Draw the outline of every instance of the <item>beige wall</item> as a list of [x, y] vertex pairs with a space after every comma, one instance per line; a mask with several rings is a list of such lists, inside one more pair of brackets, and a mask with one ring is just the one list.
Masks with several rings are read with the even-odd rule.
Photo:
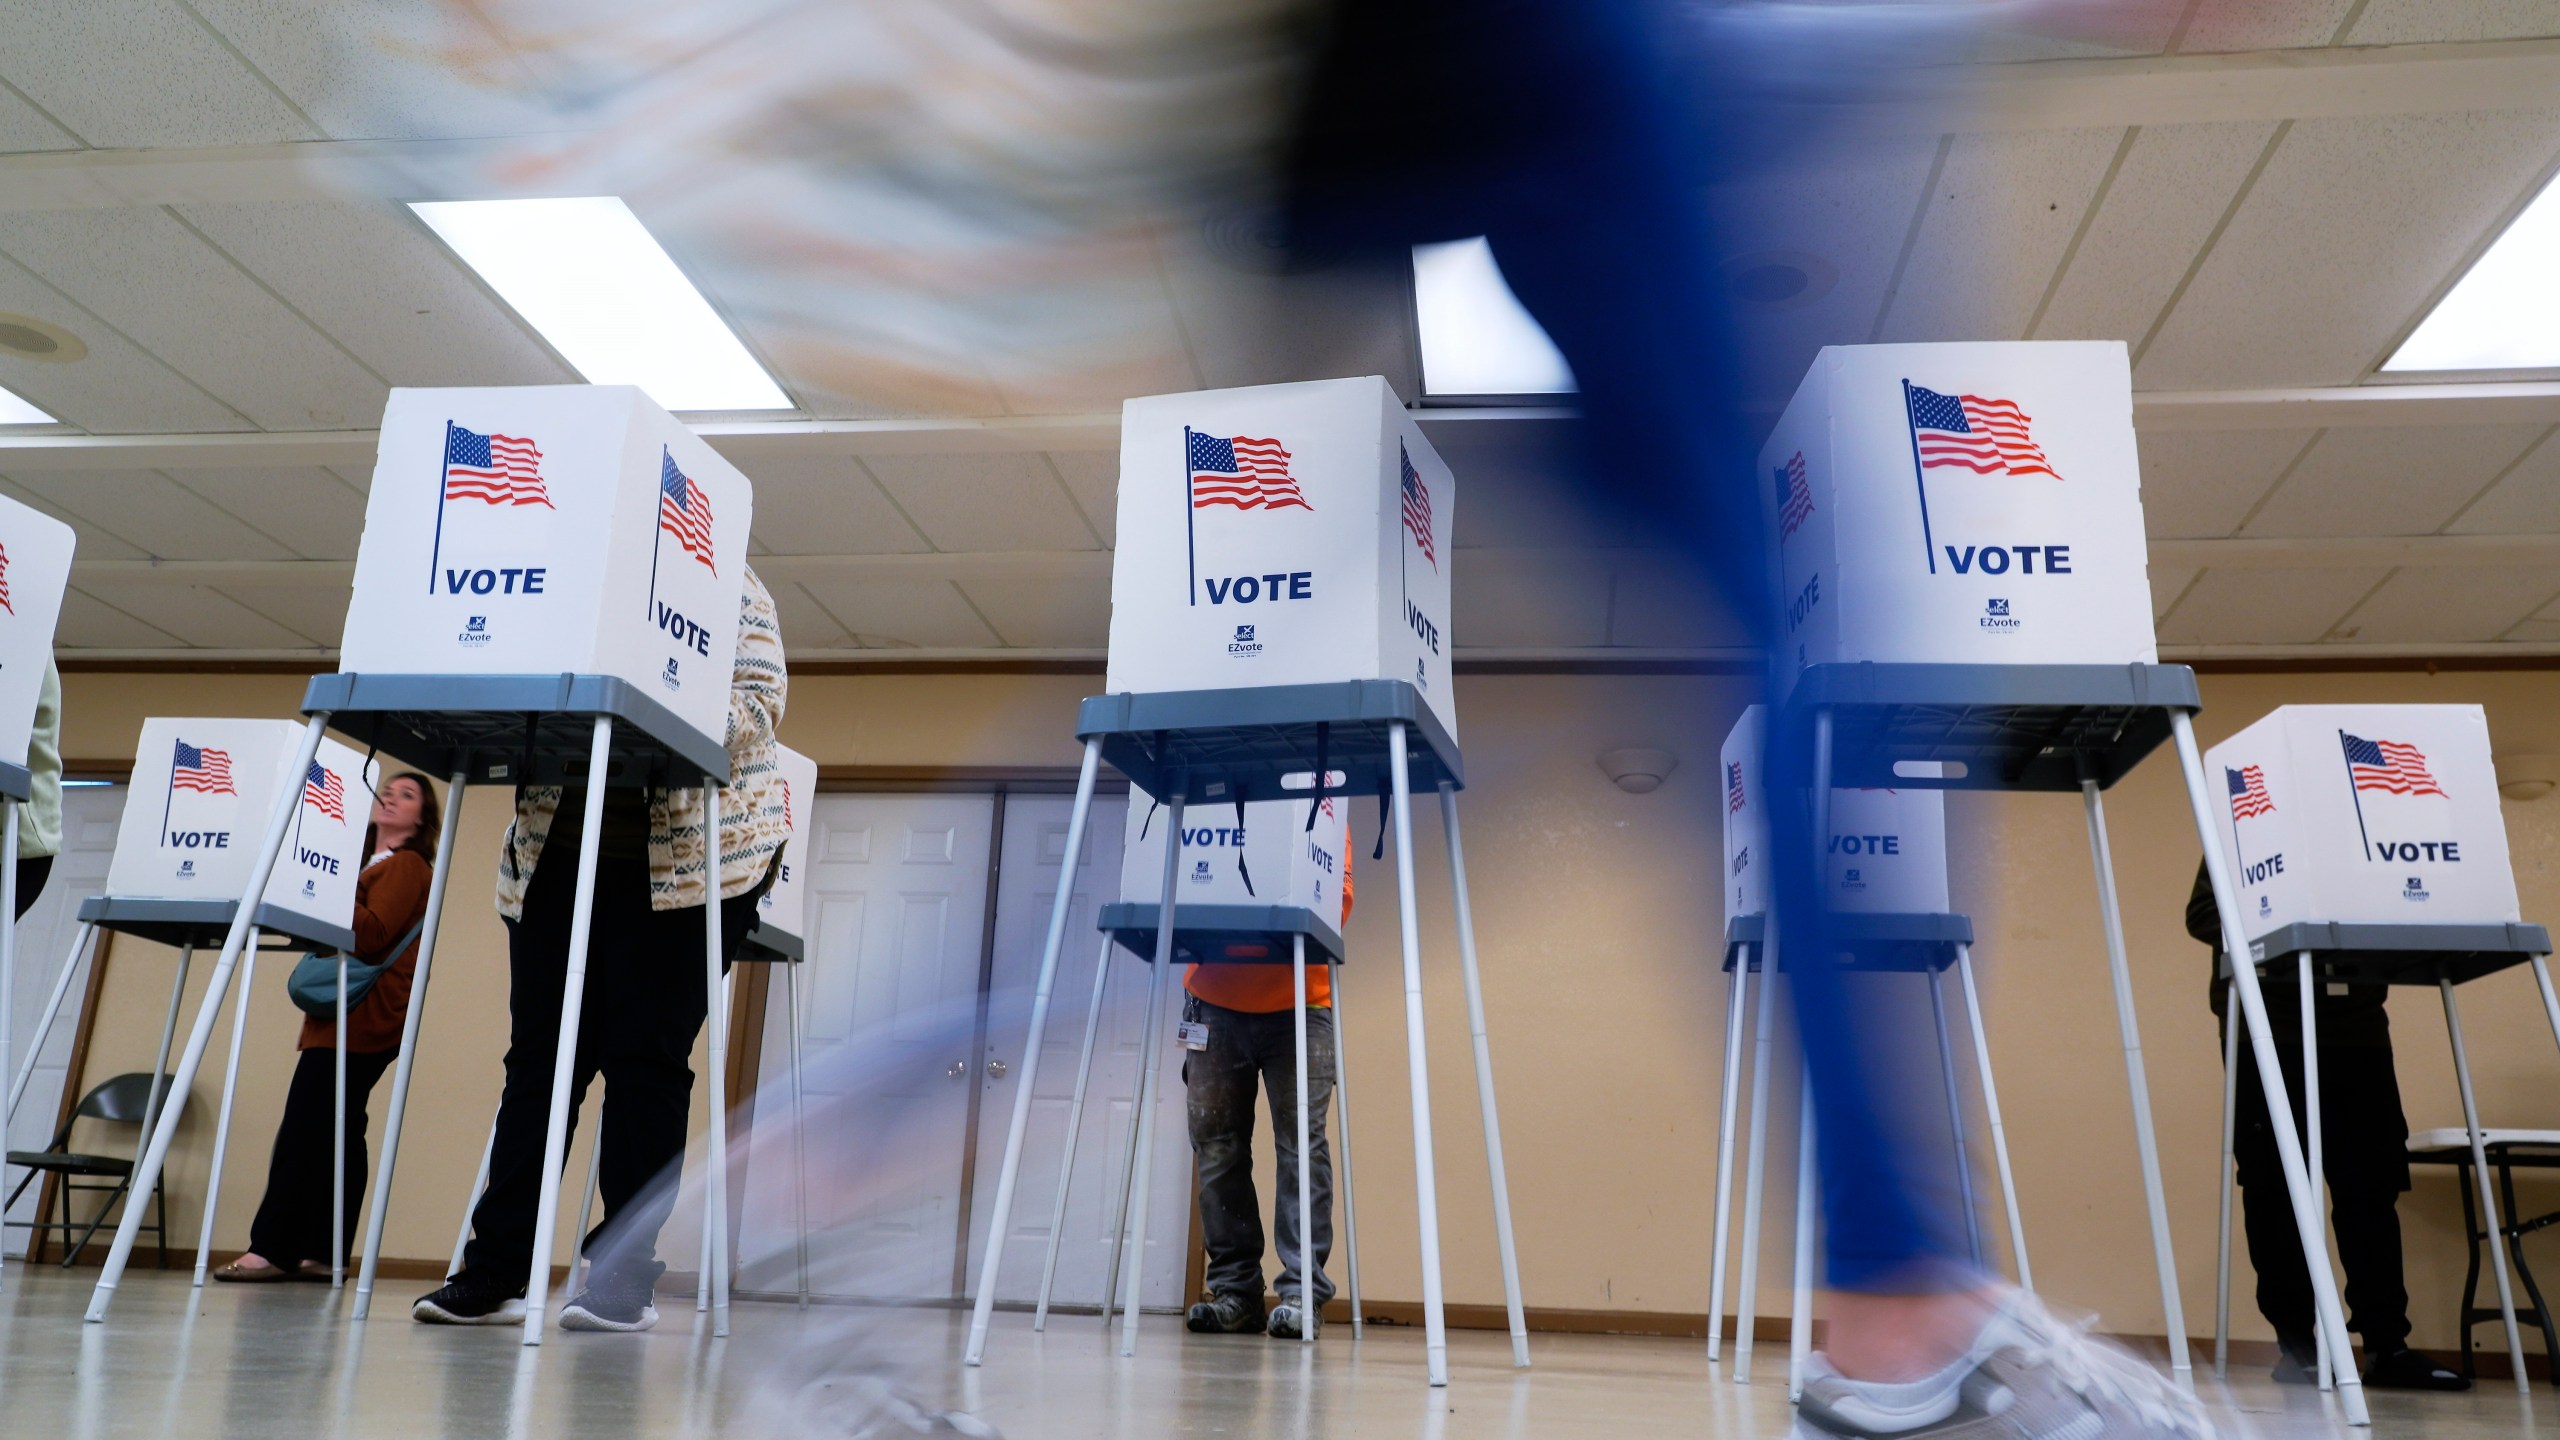
[[[1533, 1306], [1684, 1314], [1705, 1310], [1722, 982], [1712, 969], [1718, 843], [1714, 753], [1742, 697], [1733, 681], [1672, 677], [1470, 677], [1461, 680], [1469, 854], [1527, 1295]], [[1995, 1052], [2041, 1288], [2129, 1333], [2161, 1329], [2082, 819], [2070, 796], [1960, 802], [1982, 819], [1959, 891], [1977, 913]], [[2198, 948], [2180, 926], [2196, 845], [2165, 755], [2109, 795], [2109, 809], [2191, 1330], [2210, 1331], [2220, 1066]], [[438, 1258], [447, 1250], [496, 1090], [505, 1010], [504, 954], [485, 885], [504, 806], [484, 802], [470, 811], [386, 1252]], [[829, 765], [1072, 765], [1072, 708], [1090, 678], [1001, 676], [808, 677], [795, 684], [784, 738]], [[1419, 1295], [1392, 866], [1366, 863], [1375, 806], [1355, 807], [1362, 867], [1345, 996], [1368, 1294], [1383, 1300]], [[1426, 806], [1415, 819], [1444, 1242], [1452, 1301], [1498, 1304], [1500, 1291], [1438, 819]], [[2537, 673], [2208, 676], [2205, 743], [2285, 701], [2459, 701], [2485, 703], [2502, 750], [2560, 750], [2559, 679]], [[68, 676], [66, 753], [78, 758], [129, 754], [145, 713], [289, 714], [301, 683], [279, 677]], [[2526, 974], [2474, 986], [2465, 1007], [2483, 1105], [2497, 1125], [2560, 1125], [2559, 1063]], [[259, 980], [219, 1248], [241, 1244], [288, 1065], [292, 1013], [271, 970]], [[2459, 1208], [2447, 1175], [2426, 1171], [2404, 1208], [2418, 1338], [2445, 1346], [2460, 1267]], [[126, 941], [111, 970], [90, 1075], [145, 1065], [166, 994], [166, 954]], [[2421, 1128], [2458, 1119], [2439, 1010], [2424, 992], [2394, 1001], [2410, 1120]], [[2527, 918], [2560, 913], [2560, 798], [2508, 810]], [[173, 1221], [192, 1240], [227, 1023], [196, 1089], [196, 1115], [174, 1163]], [[1629, 797], [1606, 782], [1593, 757], [1627, 744], [1670, 748], [1682, 766], [1659, 793]], [[1784, 1310], [1784, 1227], [1773, 1229], [1762, 1268], [1765, 1314]], [[2242, 1271], [2239, 1333], [2260, 1337]], [[1772, 1216], [1784, 1217], [1790, 1189], [1782, 1174], [1769, 1193]], [[2548, 1202], [2549, 1187], [2529, 1180], [2526, 1203]], [[1789, 1173], [1783, 1129], [1771, 1152]]]

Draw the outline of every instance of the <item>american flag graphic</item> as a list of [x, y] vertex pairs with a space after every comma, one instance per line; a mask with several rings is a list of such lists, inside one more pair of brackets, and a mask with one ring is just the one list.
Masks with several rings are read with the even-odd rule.
[[1814, 511], [1803, 454], [1799, 451], [1791, 457], [1784, 467], [1774, 472], [1781, 541], [1791, 537], [1811, 515]]
[[1191, 505], [1194, 510], [1220, 505], [1241, 509], [1311, 508], [1288, 469], [1289, 453], [1276, 440], [1250, 437], [1224, 438], [1186, 429]]
[[345, 793], [341, 778], [334, 772], [315, 762], [308, 767], [302, 798], [304, 803], [341, 822], [345, 819]]
[[1728, 796], [1729, 813], [1739, 812], [1745, 806], [1745, 793], [1742, 768], [1738, 762], [1727, 762]]
[[6, 578], [7, 564], [7, 554], [4, 546], [0, 546], [0, 609], [14, 615], [14, 607], [8, 590]]
[[540, 505], [554, 509], [539, 468], [542, 453], [534, 440], [493, 433], [481, 434], [448, 421], [445, 457], [444, 499], [476, 499], [492, 505]]
[[1906, 383], [1910, 425], [1922, 468], [1954, 466], [1985, 474], [2040, 475], [2061, 479], [2032, 437], [2029, 418], [2014, 401], [1977, 396], [1944, 394]]
[[230, 757], [224, 750], [195, 746], [176, 740], [171, 785], [172, 790], [183, 789], [209, 794], [237, 794], [232, 778]]
[[2226, 778], [2235, 820], [2260, 817], [2275, 810], [2260, 766], [2247, 766], [2236, 770], [2226, 767]]
[[2424, 754], [2413, 745], [2395, 741], [2366, 739], [2343, 731], [2339, 732], [2355, 790], [2379, 790], [2402, 795], [2447, 795], [2427, 768]]
[[670, 452], [662, 451], [661, 501], [659, 515], [661, 530], [674, 536], [683, 548], [716, 574], [712, 540], [712, 513], [707, 496], [695, 482], [675, 466]]
[[1399, 446], [1402, 500], [1402, 522], [1436, 572], [1436, 549], [1432, 537], [1433, 515], [1430, 494], [1400, 441]]
[[795, 827], [790, 785], [786, 779], [781, 785], [783, 815], [786, 831]]

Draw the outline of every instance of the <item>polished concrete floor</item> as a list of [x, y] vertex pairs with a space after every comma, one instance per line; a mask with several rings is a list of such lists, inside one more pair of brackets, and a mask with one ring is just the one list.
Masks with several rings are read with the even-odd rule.
[[[1789, 1428], [1782, 1383], [1738, 1388], [1712, 1376], [1696, 1343], [1599, 1337], [1533, 1336], [1536, 1368], [1514, 1373], [1503, 1337], [1464, 1331], [1452, 1336], [1452, 1385], [1439, 1393], [1423, 1385], [1419, 1333], [1374, 1326], [1357, 1346], [1338, 1330], [1313, 1348], [1252, 1338], [1188, 1337], [1171, 1318], [1148, 1318], [1135, 1361], [1119, 1361], [1091, 1316], [1056, 1317], [1046, 1335], [1031, 1334], [1027, 1315], [999, 1315], [986, 1366], [967, 1371], [956, 1360], [965, 1315], [740, 1302], [730, 1338], [715, 1343], [680, 1299], [657, 1332], [636, 1336], [555, 1333], [539, 1350], [519, 1346], [520, 1331], [422, 1327], [405, 1319], [415, 1282], [392, 1287], [369, 1324], [344, 1323], [343, 1300], [316, 1286], [190, 1289], [184, 1273], [130, 1275], [106, 1324], [81, 1323], [94, 1274], [10, 1266], [0, 1300], [0, 1434], [76, 1440], [113, 1436], [399, 1437], [893, 1436], [914, 1433], [892, 1412], [901, 1401], [970, 1410], [1014, 1440], [1153, 1440], [1163, 1437], [1503, 1437], [1710, 1436], [1778, 1440]], [[2560, 1395], [2547, 1389], [2527, 1404], [2505, 1383], [2462, 1396], [2375, 1396], [2375, 1437], [2480, 1437], [2560, 1433]], [[2318, 1396], [2251, 1377], [2208, 1390], [2223, 1435], [2271, 1440], [2347, 1433]]]

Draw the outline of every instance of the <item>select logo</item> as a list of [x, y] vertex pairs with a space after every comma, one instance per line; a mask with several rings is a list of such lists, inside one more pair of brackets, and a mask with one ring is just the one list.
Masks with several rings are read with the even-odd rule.
[[1235, 627], [1233, 637], [1227, 647], [1227, 652], [1232, 658], [1245, 659], [1257, 658], [1265, 648], [1257, 639], [1257, 627], [1252, 624], [1240, 624]]
[[1981, 629], [1996, 632], [2014, 632], [2018, 630], [2021, 622], [2012, 616], [2010, 599], [2003, 597], [1987, 597], [1985, 605], [1985, 613], [1977, 620]]
[[457, 634], [457, 643], [466, 648], [484, 647], [493, 641], [485, 615], [468, 616], [464, 630]]

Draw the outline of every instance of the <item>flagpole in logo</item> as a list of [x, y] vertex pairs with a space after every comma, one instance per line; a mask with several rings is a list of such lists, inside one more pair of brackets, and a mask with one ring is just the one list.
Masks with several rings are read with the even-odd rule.
[[2370, 862], [2372, 858], [2369, 836], [2361, 809], [2361, 786], [2357, 784], [2353, 746], [2354, 738], [2341, 729], [2339, 733], [2342, 745], [2342, 751], [2347, 763], [2347, 777], [2350, 783], [2351, 797], [2358, 818], [2360, 835], [2366, 859]]
[[1184, 507], [1186, 519], [1186, 553], [1189, 578], [1191, 606], [1196, 607], [1197, 601], [1196, 557], [1196, 506], [1192, 503], [1195, 483], [1191, 454], [1191, 438], [1194, 432], [1186, 425], [1185, 430]]
[[660, 522], [653, 527], [653, 536], [651, 576], [645, 619], [653, 625], [657, 620], [657, 611], [654, 600], [655, 588], [658, 577], [658, 565], [661, 540], [666, 528], [663, 520], [664, 492], [663, 468], [671, 464], [671, 452], [662, 444], [662, 475], [659, 498], [657, 502], [661, 514]]
[[1920, 516], [1923, 525], [1924, 551], [1930, 575], [1936, 574], [1934, 541], [1932, 536], [1925, 482], [1925, 468], [1920, 457], [1917, 421], [1913, 413], [1912, 383], [1905, 377], [1902, 381], [1905, 404], [1906, 429], [1910, 435], [1915, 471], [1915, 481], [1918, 491]]
[[454, 426], [453, 420], [448, 418], [444, 456], [440, 463], [438, 484], [436, 488], [438, 500], [431, 553], [429, 594], [434, 594], [440, 561], [441, 527], [449, 485]]

